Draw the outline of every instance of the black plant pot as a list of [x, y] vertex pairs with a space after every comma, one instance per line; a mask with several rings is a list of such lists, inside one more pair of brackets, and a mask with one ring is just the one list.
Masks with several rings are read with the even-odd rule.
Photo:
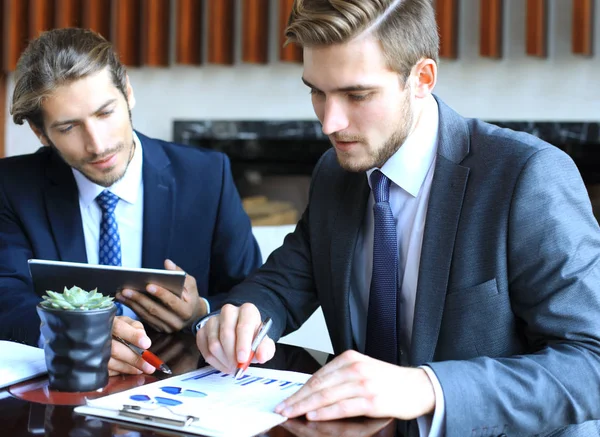
[[50, 389], [72, 392], [79, 391], [93, 391], [104, 387], [108, 382], [108, 363], [111, 352], [111, 335], [113, 322], [116, 312], [115, 304], [108, 308], [88, 311], [71, 311], [48, 309], [38, 305], [37, 310], [41, 320], [41, 332], [45, 341], [44, 346], [45, 358], [48, 370]]

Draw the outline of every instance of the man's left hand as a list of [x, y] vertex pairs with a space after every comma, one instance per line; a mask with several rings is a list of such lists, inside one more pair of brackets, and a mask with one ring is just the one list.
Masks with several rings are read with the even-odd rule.
[[276, 407], [275, 411], [287, 417], [296, 417], [306, 414], [307, 419], [318, 421], [358, 416], [379, 417], [392, 417], [404, 420], [410, 420], [428, 414], [432, 414], [435, 408], [435, 395], [432, 383], [423, 369], [402, 367], [380, 361], [354, 351], [346, 351], [315, 373], [300, 390]]
[[[169, 290], [154, 284], [148, 284], [146, 291], [159, 301], [153, 300], [143, 292], [127, 289], [122, 290], [115, 298], [130, 308], [142, 319], [159, 332], [171, 333], [179, 331], [206, 314], [207, 310], [204, 300], [199, 297], [195, 278], [187, 273], [181, 298]], [[164, 265], [167, 270], [176, 270], [183, 271], [176, 264], [169, 260], [165, 260]]]

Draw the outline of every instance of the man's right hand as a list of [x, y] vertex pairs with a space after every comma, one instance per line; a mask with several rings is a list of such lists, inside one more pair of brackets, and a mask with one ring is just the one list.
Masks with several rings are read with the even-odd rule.
[[[155, 368], [146, 362], [129, 348], [113, 338], [111, 346], [111, 357], [108, 364], [109, 375], [111, 376], [123, 373], [130, 374], [138, 374], [145, 373], [150, 374], [154, 373]], [[116, 316], [113, 323], [112, 334], [121, 338], [143, 349], [147, 349], [151, 346], [151, 341], [146, 334], [142, 323], [125, 316]]]
[[[250, 356], [251, 344], [261, 325], [261, 315], [257, 308], [252, 304], [247, 303], [239, 307], [227, 304], [221, 310], [220, 315], [210, 318], [204, 326], [198, 330], [196, 337], [197, 346], [207, 363], [219, 370], [231, 374], [235, 372], [238, 362], [246, 362]], [[271, 359], [275, 352], [275, 342], [267, 336], [261, 343], [256, 351], [253, 361], [255, 363], [263, 363]]]

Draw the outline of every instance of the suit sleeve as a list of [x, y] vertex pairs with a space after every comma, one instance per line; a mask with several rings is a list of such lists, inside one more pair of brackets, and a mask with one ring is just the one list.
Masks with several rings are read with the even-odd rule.
[[500, 434], [537, 435], [563, 426], [600, 418], [600, 403], [597, 398], [600, 380], [600, 242], [598, 225], [592, 214], [588, 197], [576, 167], [567, 155], [553, 148], [546, 148], [532, 155], [522, 169], [511, 201], [508, 230], [508, 276], [512, 310], [522, 323], [525, 340], [532, 353], [504, 358], [479, 357], [471, 360], [428, 363], [438, 378], [444, 392], [446, 432], [450, 435], [496, 435]]
[[317, 179], [324, 158], [321, 158], [313, 173], [309, 195], [309, 204], [303, 213], [294, 231], [286, 236], [283, 245], [274, 251], [260, 269], [241, 284], [234, 288], [224, 303], [230, 303], [238, 306], [250, 302], [257, 306], [263, 317], [270, 316], [273, 320], [273, 326], [268, 336], [277, 341], [280, 336], [295, 331], [319, 306], [315, 285], [311, 252], [309, 225], [310, 208], [313, 188]]
[[27, 266], [27, 260], [32, 257], [32, 253], [29, 241], [4, 191], [4, 186], [0, 184], [0, 339], [21, 342], [36, 346], [40, 335], [39, 325], [40, 321], [36, 311], [36, 306], [41, 299], [35, 294]]
[[217, 308], [221, 306], [225, 297], [225, 293], [242, 281], [262, 264], [260, 249], [253, 235], [249, 217], [243, 209], [240, 197], [234, 184], [228, 158], [222, 154], [222, 175], [220, 199], [217, 218], [213, 236], [211, 252], [211, 265], [209, 285], [211, 291], [209, 301], [212, 308]]

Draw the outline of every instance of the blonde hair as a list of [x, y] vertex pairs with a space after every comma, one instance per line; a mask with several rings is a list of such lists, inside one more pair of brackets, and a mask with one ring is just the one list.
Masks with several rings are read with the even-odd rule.
[[16, 124], [22, 124], [26, 120], [44, 131], [42, 111], [41, 107], [44, 97], [48, 96], [58, 87], [88, 76], [109, 67], [113, 83], [126, 99], [126, 70], [119, 60], [110, 43], [100, 35], [89, 30], [77, 28], [53, 29], [43, 33], [29, 44], [20, 57], [14, 74], [15, 84], [10, 110], [13, 120]]
[[286, 44], [293, 42], [305, 47], [341, 44], [349, 41], [360, 35], [370, 33], [380, 42], [389, 67], [405, 80], [409, 75], [412, 68], [420, 59], [429, 58], [438, 63], [439, 39], [434, 10], [429, 0], [295, 0], [285, 33], [287, 39]]

